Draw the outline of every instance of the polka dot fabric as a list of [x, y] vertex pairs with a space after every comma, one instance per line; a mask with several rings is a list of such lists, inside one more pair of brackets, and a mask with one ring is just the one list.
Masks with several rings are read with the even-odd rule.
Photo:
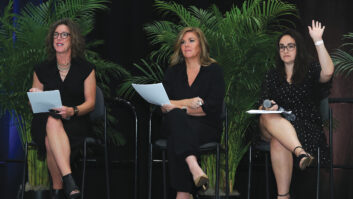
[[326, 142], [325, 134], [323, 132], [323, 125], [320, 113], [319, 103], [321, 99], [328, 96], [331, 84], [331, 80], [327, 83], [319, 83], [321, 68], [319, 64], [311, 64], [305, 78], [301, 83], [293, 84], [288, 83], [285, 78], [281, 76], [280, 72], [276, 69], [271, 70], [267, 73], [263, 84], [262, 95], [260, 101], [261, 102], [265, 99], [271, 99], [286, 110], [290, 110], [294, 113], [296, 117], [295, 121], [291, 121], [291, 123], [294, 127], [297, 133], [299, 140], [307, 152], [316, 157], [317, 153], [317, 147], [321, 145], [321, 160], [323, 165], [328, 165], [328, 148]]

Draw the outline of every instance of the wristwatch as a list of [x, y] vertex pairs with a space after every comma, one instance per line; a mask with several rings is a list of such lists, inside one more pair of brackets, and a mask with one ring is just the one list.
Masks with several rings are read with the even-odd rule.
[[74, 116], [73, 114], [74, 117], [78, 115], [79, 111], [77, 107], [78, 106], [75, 106], [73, 107], [74, 111]]

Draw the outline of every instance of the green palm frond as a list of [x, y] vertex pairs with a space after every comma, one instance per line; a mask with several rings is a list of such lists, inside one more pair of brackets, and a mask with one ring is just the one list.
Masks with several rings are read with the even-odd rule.
[[178, 26], [171, 22], [167, 21], [158, 21], [156, 22], [151, 23], [153, 24], [148, 24], [144, 26], [144, 30], [146, 31], [147, 36], [151, 41], [149, 42], [153, 45], [160, 45], [158, 50], [154, 52], [152, 52], [152, 57], [156, 57], [157, 61], [166, 61], [172, 52], [173, 50], [173, 45], [178, 32], [182, 26]]
[[353, 49], [353, 48], [350, 48], [353, 46], [353, 33], [350, 33], [343, 35], [343, 39], [345, 40], [349, 40], [352, 42], [346, 42], [341, 45], [341, 47], [347, 47], [351, 49], [348, 50], [352, 51]]
[[335, 66], [335, 74], [344, 74], [345, 77], [347, 77], [352, 73], [353, 69], [353, 43], [353, 33], [349, 33], [345, 35], [343, 35], [343, 40], [347, 40], [346, 42], [342, 44], [339, 48], [334, 51], [331, 56]]
[[44, 48], [44, 40], [42, 39], [46, 37], [47, 30], [51, 21], [49, 21], [51, 12], [49, 3], [50, 1], [40, 4], [36, 6], [31, 3], [26, 4], [26, 5], [21, 11], [16, 20], [16, 32], [15, 30], [16, 38], [16, 45], [22, 45], [18, 43], [23, 43], [23, 45], [29, 46], [35, 46], [39, 48]]
[[210, 30], [215, 31], [217, 27], [217, 22], [218, 24], [217, 17], [212, 12], [202, 9], [200, 9], [194, 6], [190, 6], [189, 11], [199, 22], [198, 23], [199, 25], [197, 26], [201, 28], [204, 27], [206, 31], [207, 30]]
[[148, 63], [145, 59], [141, 59], [141, 65], [135, 63], [134, 66], [143, 74], [141, 75], [135, 76], [131, 76], [129, 77], [122, 83], [118, 92], [118, 94], [127, 98], [132, 98], [130, 97], [134, 96], [135, 92], [131, 85], [132, 83], [139, 84], [143, 84], [160, 83], [163, 79], [164, 70], [163, 69], [159, 64], [150, 60], [151, 63]]
[[157, 21], [150, 24], [148, 24], [144, 26], [144, 30], [145, 30], [148, 37], [151, 41], [150, 43], [153, 45], [158, 45], [156, 44], [164, 43], [168, 45], [169, 46], [173, 46], [177, 33], [178, 35], [179, 28], [182, 28], [182, 26], [179, 26], [171, 22], [167, 21]]
[[13, 29], [14, 31], [13, 23], [11, 23], [10, 19], [12, 19], [15, 15], [12, 11], [13, 2], [11, 0], [8, 5], [4, 8], [3, 13], [1, 13], [0, 14], [2, 14], [2, 17], [0, 17], [0, 28], [1, 26], [0, 33], [0, 39], [4, 38], [8, 38], [9, 35], [12, 34]]
[[353, 56], [350, 54], [340, 49], [337, 49], [332, 55], [332, 59], [336, 68], [335, 73], [338, 74], [344, 74], [346, 78], [347, 77], [350, 75], [353, 70]]
[[263, 16], [267, 18], [271, 22], [267, 25], [271, 26], [270, 28], [274, 30], [277, 29], [281, 30], [286, 28], [287, 27], [281, 24], [288, 24], [292, 26], [293, 27], [295, 27], [295, 23], [287, 18], [290, 16], [297, 18], [298, 17], [298, 13], [296, 9], [295, 5], [282, 2], [283, 1], [271, 0], [270, 0], [266, 2], [268, 3], [264, 3], [262, 12]]
[[110, 2], [109, 1], [103, 0], [72, 0], [70, 1], [59, 1], [55, 6], [56, 19], [65, 18], [71, 18], [75, 20], [79, 25], [80, 23], [81, 30], [83, 35], [86, 35], [93, 30], [95, 19], [94, 21], [95, 12], [98, 10], [104, 10], [108, 8], [106, 4]]
[[110, 2], [106, 0], [74, 0], [66, 1], [60, 0], [62, 1], [57, 1], [57, 5], [56, 3], [55, 8], [56, 17], [60, 19], [61, 18], [72, 18], [77, 19], [81, 18], [90, 19], [94, 18], [96, 10], [102, 10], [107, 9], [107, 5], [106, 4]]
[[109, 83], [115, 80], [124, 78], [129, 76], [129, 72], [126, 69], [119, 65], [112, 62], [101, 59], [99, 55], [96, 52], [88, 50], [86, 52], [86, 60], [96, 66], [96, 77], [97, 81], [101, 83], [100, 86], [103, 90], [103, 91], [107, 91], [104, 93], [110, 93], [108, 92], [109, 88], [108, 87]]
[[96, 47], [97, 47], [104, 44], [105, 42], [102, 40], [94, 40], [90, 41], [90, 42], [86, 44], [86, 48], [89, 49]]
[[157, 8], [158, 9], [164, 12], [163, 14], [165, 15], [169, 14], [176, 15], [180, 20], [180, 24], [182, 24], [182, 26], [197, 27], [200, 25], [200, 21], [194, 16], [193, 16], [191, 12], [183, 6], [174, 2], [169, 2], [161, 1], [157, 0], [156, 2], [155, 0], [155, 5]]
[[[233, 7], [230, 11], [226, 12], [225, 17], [225, 21], [222, 27], [224, 28], [231, 27], [236, 27], [240, 26], [246, 28], [235, 29], [237, 33], [241, 34], [242, 33], [252, 31], [260, 31], [267, 28], [275, 30], [277, 26], [277, 28], [281, 29], [286, 28], [282, 25], [284, 21], [293, 24], [293, 23], [282, 17], [285, 16], [292, 16], [297, 17], [298, 15], [295, 8], [295, 5], [282, 2], [278, 0], [268, 0], [267, 2], [263, 1], [255, 0], [250, 1], [246, 1], [243, 3], [241, 8]], [[273, 27], [267, 27], [271, 25]]]
[[25, 22], [34, 22], [38, 24], [39, 25], [48, 25], [48, 24], [50, 17], [51, 9], [50, 5], [52, 1], [48, 1], [46, 2], [38, 5], [34, 5], [31, 3], [26, 4], [26, 5], [21, 12], [19, 16], [18, 22], [20, 22], [19, 27], [21, 27], [24, 25], [26, 25]]

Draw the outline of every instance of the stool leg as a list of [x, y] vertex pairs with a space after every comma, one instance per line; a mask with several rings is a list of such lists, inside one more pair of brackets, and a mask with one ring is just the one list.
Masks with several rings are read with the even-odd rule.
[[252, 172], [252, 147], [250, 144], [249, 149], [249, 159], [248, 166], [249, 164], [248, 173], [248, 182], [247, 199], [250, 199], [251, 182]]
[[138, 143], [138, 119], [135, 110], [134, 106], [132, 110], [133, 110], [135, 121], [135, 158], [134, 163], [135, 167], [134, 176], [134, 199], [137, 199], [138, 197], [138, 162]]
[[225, 161], [225, 166], [226, 182], [226, 199], [229, 199], [230, 186], [229, 185], [229, 166], [228, 151], [226, 151], [225, 159], [226, 163]]
[[87, 144], [86, 140], [84, 140], [84, 144], [83, 157], [83, 165], [82, 180], [81, 185], [82, 183], [81, 188], [81, 199], [85, 198], [84, 197], [84, 192], [85, 180], [86, 168], [86, 164], [87, 148]]
[[162, 159], [163, 175], [163, 195], [164, 199], [167, 199], [167, 195], [166, 180], [166, 160], [165, 155], [166, 157], [165, 152], [166, 154], [165, 150], [162, 150], [162, 155], [163, 161]]
[[105, 162], [106, 178], [106, 187], [107, 195], [107, 199], [110, 199], [110, 172], [109, 167], [108, 152], [107, 146], [105, 143]]
[[268, 162], [269, 162], [268, 158], [268, 154], [266, 151], [265, 156], [265, 170], [266, 186], [266, 199], [269, 199], [269, 167]]
[[321, 198], [319, 197], [320, 189], [320, 162], [321, 164], [320, 159], [320, 147], [318, 147], [317, 158], [317, 178], [316, 193], [316, 199], [317, 199]]
[[216, 151], [217, 149], [216, 158], [216, 179], [215, 194], [215, 198], [218, 199], [219, 199], [219, 183], [220, 167], [220, 148], [219, 144], [217, 144], [217, 148]]
[[22, 183], [21, 198], [22, 199], [24, 198], [25, 187], [25, 183], [27, 172], [26, 173], [27, 169], [27, 165], [28, 153], [28, 144], [26, 140], [25, 145], [25, 154], [24, 161], [23, 174]]
[[151, 198], [152, 184], [152, 144], [150, 144], [149, 149], [149, 155], [148, 159], [149, 157], [148, 164], [148, 199], [153, 199]]
[[333, 169], [333, 134], [332, 136], [333, 128], [333, 115], [332, 110], [333, 109], [329, 108], [329, 144], [330, 162], [330, 175], [329, 179], [330, 193], [330, 199], [333, 199], [334, 197], [334, 189], [333, 184], [334, 180]]

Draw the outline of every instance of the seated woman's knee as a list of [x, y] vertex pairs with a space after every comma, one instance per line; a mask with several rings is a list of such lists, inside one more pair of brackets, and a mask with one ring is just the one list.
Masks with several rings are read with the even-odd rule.
[[46, 128], [48, 133], [48, 129], [56, 129], [63, 128], [62, 121], [59, 119], [54, 118], [50, 116], [49, 116], [47, 121]]
[[277, 147], [281, 144], [280, 143], [276, 138], [272, 138], [270, 142], [271, 143], [271, 147]]
[[262, 126], [263, 125], [267, 122], [270, 118], [269, 114], [262, 114], [261, 116], [260, 114], [259, 121]]
[[282, 145], [283, 144], [279, 142], [278, 139], [272, 137], [270, 144], [271, 150], [275, 151], [279, 151], [284, 149], [286, 148]]

